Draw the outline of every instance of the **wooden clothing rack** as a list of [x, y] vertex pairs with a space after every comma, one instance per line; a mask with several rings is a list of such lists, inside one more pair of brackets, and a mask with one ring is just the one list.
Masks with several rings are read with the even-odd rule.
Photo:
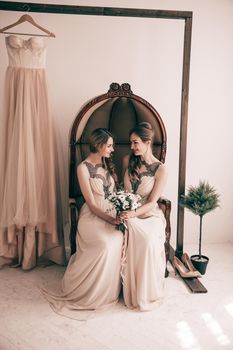
[[[178, 190], [177, 221], [177, 228], [176, 251], [171, 246], [171, 252], [180, 258], [183, 253], [184, 225], [184, 208], [178, 204], [181, 195], [185, 194], [186, 162], [187, 133], [188, 111], [189, 86], [190, 64], [191, 45], [192, 25], [192, 21], [193, 13], [189, 11], [156, 10], [152, 9], [125, 8], [109, 7], [78, 6], [72, 5], [61, 5], [24, 2], [0, 1], [0, 10], [9, 11], [35, 12], [44, 13], [55, 13], [59, 14], [105, 16], [130, 17], [167, 19], [180, 20], [184, 21], [183, 61], [182, 76], [181, 101], [180, 126], [179, 160]], [[192, 292], [197, 293], [204, 293], [208, 291], [205, 288], [197, 278], [193, 279], [183, 279]]]

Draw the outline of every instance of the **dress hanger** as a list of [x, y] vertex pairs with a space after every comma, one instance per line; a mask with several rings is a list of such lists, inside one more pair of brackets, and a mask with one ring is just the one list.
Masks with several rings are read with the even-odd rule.
[[[5, 34], [14, 34], [23, 35], [42, 36], [51, 37], [55, 37], [55, 34], [49, 31], [38, 24], [37, 24], [31, 16], [27, 14], [25, 14], [21, 16], [18, 21], [1, 29], [0, 28], [0, 33]], [[6, 31], [9, 29], [24, 22], [28, 22], [32, 24], [34, 26], [46, 33], [48, 35], [36, 34], [22, 33], [14, 32], [14, 33]]]

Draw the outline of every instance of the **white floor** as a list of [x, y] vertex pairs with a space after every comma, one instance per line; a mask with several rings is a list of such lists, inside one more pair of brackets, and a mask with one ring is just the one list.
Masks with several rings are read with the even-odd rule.
[[[164, 302], [154, 311], [141, 313], [128, 310], [121, 302], [110, 311], [95, 315], [86, 321], [77, 321], [60, 316], [54, 313], [40, 294], [38, 286], [48, 281], [62, 278], [64, 268], [53, 265], [45, 268], [37, 268], [29, 272], [24, 272], [20, 269], [6, 268], [0, 270], [0, 350], [7, 350], [118, 350], [198, 350], [233, 349], [233, 244], [212, 244], [204, 247], [203, 253], [211, 258], [206, 273], [202, 278], [202, 282], [208, 290], [208, 294], [192, 294], [181, 279], [175, 274], [169, 265], [170, 275], [166, 280], [166, 290]], [[196, 247], [192, 248], [188, 247], [186, 251], [190, 254], [196, 252]]]

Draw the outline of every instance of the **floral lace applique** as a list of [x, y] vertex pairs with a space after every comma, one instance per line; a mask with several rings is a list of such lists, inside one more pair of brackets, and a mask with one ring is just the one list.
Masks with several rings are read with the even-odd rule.
[[144, 161], [142, 161], [142, 164], [145, 165], [146, 169], [147, 170], [140, 173], [139, 173], [138, 177], [139, 178], [134, 181], [130, 180], [133, 192], [136, 193], [137, 193], [138, 188], [142, 181], [142, 177], [146, 176], [153, 177], [155, 174], [157, 170], [161, 164], [161, 162], [157, 162], [150, 164]]
[[110, 189], [109, 191], [111, 184], [111, 177], [109, 172], [107, 170], [106, 175], [106, 179], [102, 174], [98, 174], [97, 172], [98, 168], [103, 168], [103, 164], [101, 163], [95, 165], [95, 166], [90, 163], [86, 161], [83, 162], [87, 167], [91, 178], [97, 178], [102, 180], [103, 184], [103, 189], [105, 196], [105, 200], [110, 194]]

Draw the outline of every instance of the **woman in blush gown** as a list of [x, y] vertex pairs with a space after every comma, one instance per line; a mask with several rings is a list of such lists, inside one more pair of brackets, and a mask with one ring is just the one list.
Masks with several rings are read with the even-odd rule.
[[87, 317], [84, 310], [93, 310], [104, 309], [117, 303], [120, 291], [121, 284], [120, 273], [123, 236], [121, 231], [116, 230], [116, 213], [107, 197], [110, 193], [114, 191], [115, 185], [114, 179], [115, 175], [113, 165], [110, 159], [111, 154], [113, 151], [113, 138], [110, 132], [105, 129], [100, 128], [94, 130], [90, 138], [90, 154], [77, 168], [78, 179], [85, 202], [81, 209], [78, 223], [77, 234], [77, 252], [71, 257], [63, 278], [60, 290], [54, 292], [44, 289], [42, 291], [44, 295], [49, 302], [54, 311], [65, 316], [77, 319], [84, 319]]
[[5, 108], [1, 117], [0, 136], [1, 141], [0, 154], [0, 267], [7, 265], [18, 267], [28, 271], [40, 263], [47, 264], [52, 261], [61, 265], [65, 264], [65, 253], [63, 231], [63, 215], [61, 205], [61, 186], [59, 172], [60, 151], [58, 152], [54, 125], [49, 103], [45, 68], [46, 64], [46, 50], [47, 38], [37, 37], [31, 37], [27, 39], [14, 35], [10, 35], [5, 38], [9, 62], [6, 72], [5, 81], [5, 97], [4, 102]]
[[124, 183], [125, 189], [141, 195], [143, 204], [135, 211], [125, 211], [121, 213], [121, 218], [126, 221], [128, 229], [126, 232], [128, 243], [125, 254], [125, 263], [122, 268], [123, 286], [123, 290], [125, 303], [128, 308], [143, 311], [152, 310], [162, 298], [164, 290], [164, 279], [166, 263], [164, 246], [165, 238], [165, 219], [163, 213], [159, 207], [157, 202], [163, 191], [166, 180], [166, 170], [165, 165], [155, 158], [152, 152], [153, 131], [150, 123], [142, 122], [130, 131], [130, 137], [132, 154], [124, 158]]

